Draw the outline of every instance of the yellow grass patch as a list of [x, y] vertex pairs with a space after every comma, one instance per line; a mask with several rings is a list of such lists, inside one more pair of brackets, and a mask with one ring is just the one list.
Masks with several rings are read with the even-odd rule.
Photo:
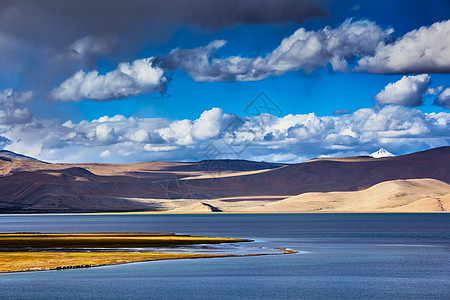
[[[150, 247], [171, 246], [193, 244], [211, 244], [241, 242], [248, 242], [252, 240], [224, 238], [198, 237], [194, 236], [156, 233], [23, 233], [0, 234], [0, 273], [49, 270], [56, 270], [92, 267], [136, 262], [160, 260], [223, 257], [235, 257], [269, 255], [273, 254], [246, 254], [242, 255], [228, 254], [181, 253], [138, 252], [132, 252], [134, 247]], [[283, 252], [274, 254], [291, 254], [297, 251], [277, 248]], [[112, 248], [121, 249], [117, 251], [107, 250]], [[83, 252], [79, 248], [90, 248]]]
[[178, 253], [165, 253], [143, 252], [138, 253], [132, 252], [0, 252], [0, 273], [47, 270], [62, 269], [84, 268], [107, 265], [121, 264], [135, 262], [160, 260], [179, 259], [205, 258], [218, 257], [226, 257], [230, 255], [210, 254]]
[[225, 238], [200, 237], [185, 235], [163, 234], [133, 233], [62, 233], [15, 233], [13, 234], [0, 234], [0, 248], [22, 248], [26, 247], [37, 248], [123, 248], [146, 247], [155, 247], [181, 245], [200, 244], [213, 244], [239, 242], [247, 242], [250, 240]]

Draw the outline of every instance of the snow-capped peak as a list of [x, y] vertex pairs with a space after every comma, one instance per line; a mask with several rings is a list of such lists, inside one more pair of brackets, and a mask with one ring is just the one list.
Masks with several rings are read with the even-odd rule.
[[380, 148], [379, 150], [370, 154], [370, 156], [374, 158], [391, 157], [396, 156], [394, 155], [385, 149], [384, 148]]

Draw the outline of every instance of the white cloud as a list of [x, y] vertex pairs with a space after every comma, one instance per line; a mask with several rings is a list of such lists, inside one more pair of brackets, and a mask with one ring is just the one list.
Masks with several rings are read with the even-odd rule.
[[125, 118], [124, 116], [104, 117], [92, 121], [70, 122], [59, 124], [54, 121], [34, 121], [30, 124], [19, 124], [12, 126], [0, 125], [0, 135], [8, 142], [7, 149], [50, 161], [81, 162], [85, 161], [128, 162], [160, 160], [170, 160], [187, 161], [220, 158], [234, 158], [272, 161], [297, 162], [318, 156], [333, 156], [366, 155], [375, 151], [382, 147], [396, 154], [401, 154], [450, 144], [450, 113], [424, 113], [419, 110], [392, 105], [361, 109], [348, 114], [336, 116], [318, 116], [313, 113], [307, 114], [288, 115], [281, 117], [267, 115], [241, 118], [216, 108], [206, 111], [196, 120], [179, 120], [171, 121], [160, 118]]
[[80, 101], [84, 99], [98, 101], [107, 101], [124, 98], [150, 92], [162, 92], [165, 88], [166, 79], [163, 75], [163, 71], [157, 67], [152, 67], [153, 58], [148, 58], [144, 59], [138, 59], [131, 63], [120, 63], [117, 69], [100, 76], [97, 71], [92, 71], [87, 73], [83, 71], [79, 71], [56, 88], [50, 93], [49, 98], [54, 101]]
[[143, 129], [140, 129], [133, 132], [132, 132], [128, 135], [130, 140], [134, 142], [142, 143], [143, 142], [147, 142], [151, 139], [150, 138], [149, 132]]
[[106, 122], [120, 122], [126, 120], [126, 118], [124, 116], [120, 115], [116, 115], [112, 117], [107, 116], [99, 117], [101, 118], [91, 121], [93, 122], [97, 122], [101, 123]]
[[274, 162], [278, 162], [282, 163], [285, 162], [289, 162], [293, 163], [300, 162], [307, 160], [306, 158], [300, 158], [296, 156], [297, 155], [290, 153], [284, 154], [276, 153], [272, 153], [274, 154], [263, 155], [254, 157], [253, 160], [257, 161]]
[[193, 138], [191, 134], [192, 125], [192, 121], [186, 119], [184, 120], [171, 122], [169, 126], [165, 128], [158, 129], [156, 132], [168, 143], [174, 143], [178, 145], [188, 145], [193, 143]]
[[195, 121], [192, 127], [192, 136], [200, 140], [203, 140], [217, 137], [220, 133], [222, 126], [224, 115], [222, 109], [217, 108], [213, 108], [213, 109], [206, 111], [201, 114], [200, 118]]
[[300, 70], [309, 73], [318, 68], [324, 67], [331, 63], [334, 70], [349, 70], [346, 60], [356, 56], [372, 55], [379, 44], [387, 39], [393, 30], [383, 30], [373, 22], [367, 20], [353, 21], [349, 19], [334, 30], [329, 27], [316, 31], [307, 31], [302, 27], [290, 36], [282, 40], [281, 44], [265, 57], [245, 58], [235, 56], [222, 59], [213, 59], [210, 63], [210, 56], [214, 54], [217, 49], [225, 45], [225, 41], [220, 40], [212, 42], [206, 46], [193, 49], [174, 49], [167, 55], [154, 62], [163, 68], [170, 69], [179, 68], [183, 71], [188, 72], [196, 81], [245, 81], [260, 80], [271, 75], [281, 75], [289, 71]]
[[414, 107], [419, 106], [423, 104], [423, 97], [427, 92], [428, 87], [430, 83], [430, 76], [426, 74], [420, 74], [422, 75], [410, 76], [403, 76], [401, 79], [394, 83], [390, 83], [379, 93], [372, 98], [379, 104], [392, 104], [404, 106], [409, 107]]
[[373, 53], [375, 48], [388, 37], [392, 31], [388, 30], [384, 31], [373, 22], [367, 20], [357, 21], [347, 20], [337, 28], [333, 29], [326, 27], [322, 30], [316, 31], [307, 31], [303, 28], [298, 29], [295, 33], [281, 42], [280, 46], [273, 51], [270, 55], [258, 63], [269, 65], [271, 69], [282, 73], [289, 71], [302, 69], [308, 73], [317, 68], [326, 66], [329, 62], [333, 65], [333, 69], [337, 70], [346, 69], [347, 65], [345, 59], [356, 56], [369, 55]]
[[402, 73], [450, 73], [450, 20], [435, 23], [428, 27], [424, 26], [419, 29], [409, 32], [395, 42], [390, 44], [379, 44], [374, 55], [361, 58], [358, 63], [359, 67], [355, 70], [362, 72], [381, 74]]
[[441, 92], [434, 102], [434, 105], [440, 106], [447, 109], [450, 109], [450, 88], [446, 88], [445, 90]]
[[111, 151], [107, 149], [108, 150], [105, 150], [100, 153], [100, 157], [105, 158], [109, 157], [111, 155]]
[[350, 19], [344, 22], [337, 28], [326, 27], [322, 30], [310, 31], [300, 28], [290, 36], [282, 40], [279, 46], [265, 56], [253, 57], [246, 57], [234, 56], [223, 58], [212, 58], [217, 49], [225, 45], [225, 41], [221, 40], [214, 41], [206, 46], [192, 49], [174, 49], [168, 55], [155, 59], [155, 65], [171, 70], [178, 68], [182, 71], [186, 72], [197, 81], [252, 81], [261, 80], [272, 75], [282, 75], [287, 72], [301, 70], [307, 75], [316, 69], [330, 65], [335, 71], [385, 74], [450, 73], [450, 20], [441, 22], [409, 32], [394, 42], [393, 29], [382, 30], [376, 23], [366, 20], [354, 21]]
[[144, 151], [154, 152], [158, 152], [171, 151], [178, 149], [180, 147], [174, 146], [157, 146], [149, 144], [144, 145]]
[[429, 95], [436, 95], [440, 94], [444, 87], [443, 86], [439, 86], [435, 88], [428, 88], [427, 93]]
[[100, 142], [103, 143], [108, 143], [106, 144], [114, 143], [117, 139], [118, 135], [113, 127], [105, 123], [103, 123], [97, 126], [96, 125], [95, 131], [88, 132], [87, 136], [91, 139], [95, 139]]

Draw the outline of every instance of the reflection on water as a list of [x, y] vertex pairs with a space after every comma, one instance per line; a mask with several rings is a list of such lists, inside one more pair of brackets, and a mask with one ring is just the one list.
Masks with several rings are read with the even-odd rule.
[[252, 242], [246, 242], [248, 243], [230, 244], [214, 244], [178, 245], [167, 247], [137, 247], [129, 248], [131, 247], [123, 248], [76, 248], [33, 248], [29, 247], [15, 248], [0, 248], [0, 252], [6, 251], [7, 252], [21, 251], [38, 252], [49, 252], [53, 251], [70, 252], [155, 252], [178, 253], [199, 253], [218, 254], [241, 255], [264, 254], [279, 254], [285, 252], [282, 247], [274, 248], [270, 248], [256, 245]]
[[213, 245], [184, 246], [176, 248], [157, 248], [164, 252], [171, 251], [220, 253], [231, 251], [241, 253], [275, 251], [279, 247], [300, 250], [301, 254], [285, 255], [147, 262], [87, 269], [0, 274], [0, 299], [93, 299], [97, 298], [124, 299], [299, 299], [450, 299], [450, 214], [234, 214], [192, 215], [68, 215], [0, 216], [0, 232], [38, 231], [43, 232], [155, 232], [252, 239], [256, 242]]
[[285, 252], [279, 248], [270, 248], [262, 246], [258, 246], [251, 242], [246, 243], [234, 244], [207, 245], [190, 245], [186, 246], [164, 247], [133, 248], [136, 251], [165, 252], [176, 253], [200, 253], [223, 254], [246, 255], [253, 254], [277, 254]]

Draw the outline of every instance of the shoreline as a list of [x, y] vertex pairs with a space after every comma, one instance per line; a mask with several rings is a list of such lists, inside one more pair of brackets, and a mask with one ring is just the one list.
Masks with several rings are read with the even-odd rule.
[[[206, 237], [165, 233], [23, 233], [0, 233], [0, 273], [53, 270], [77, 269], [138, 262], [162, 260], [185, 259], [230, 257], [241, 257], [297, 253], [297, 251], [284, 248], [276, 248], [281, 253], [264, 253], [242, 254], [224, 253], [220, 254], [208, 253], [200, 253], [155, 252], [155, 247], [171, 247], [193, 245], [208, 245], [212, 244], [252, 242], [253, 240], [246, 239], [228, 238]], [[136, 251], [136, 248], [151, 248], [147, 250]]]
[[69, 255], [74, 256], [79, 256], [87, 253], [94, 254], [101, 259], [107, 259], [109, 258], [104, 256], [116, 256], [121, 257], [111, 261], [106, 261], [95, 263], [77, 263], [67, 264], [60, 262], [52, 262], [52, 266], [27, 265], [21, 268], [15, 267], [11, 267], [7, 269], [0, 264], [0, 274], [6, 274], [24, 272], [49, 271], [56, 271], [76, 269], [92, 268], [105, 266], [120, 265], [141, 262], [187, 259], [216, 258], [248, 257], [274, 255], [297, 254], [299, 251], [283, 248], [274, 248], [283, 252], [277, 253], [238, 254], [218, 254], [196, 253], [174, 253], [152, 252], [0, 252], [0, 258], [4, 259], [9, 255], [10, 257], [19, 256], [19, 254], [27, 253], [30, 256], [40, 256], [40, 258], [47, 256], [47, 259], [52, 256], [56, 257], [60, 260], [65, 258]]
[[59, 215], [63, 216], [68, 215], [135, 215], [178, 215], [201, 214], [215, 215], [228, 214], [445, 214], [450, 213], [450, 211], [432, 211], [418, 212], [410, 211], [412, 212], [382, 211], [245, 211], [211, 212], [184, 212], [178, 211], [174, 212], [170, 211], [131, 211], [127, 212], [22, 212], [4, 213], [0, 213], [0, 216], [16, 215], [21, 216], [44, 215]]
[[[230, 255], [224, 254], [171, 253], [150, 252], [140, 253], [131, 253], [134, 257], [130, 258], [130, 252], [96, 252], [99, 262], [97, 263], [78, 263], [76, 258], [72, 264], [69, 264], [61, 262], [51, 262], [52, 266], [42, 266], [30, 264], [20, 268], [16, 267], [11, 267], [7, 269], [0, 266], [0, 274], [5, 274], [23, 272], [46, 271], [54, 270], [55, 271], [72, 269], [89, 268], [100, 267], [105, 266], [126, 264], [139, 262], [156, 261], [168, 260], [187, 259], [209, 258], [230, 257]], [[69, 255], [76, 256], [87, 252], [32, 252], [41, 256], [41, 257], [47, 255], [47, 259], [52, 258], [52, 256], [62, 259]], [[12, 257], [20, 253], [21, 254], [25, 252], [0, 252], [0, 257], [4, 258], [8, 256]], [[107, 261], [109, 254], [117, 256], [117, 260], [113, 261]], [[100, 261], [101, 259], [105, 259], [105, 261]], [[26, 256], [30, 256], [29, 252]]]
[[[123, 215], [146, 214], [174, 214], [172, 215], [181, 214], [214, 214], [218, 215], [223, 214], [428, 214], [445, 213], [449, 213], [449, 211], [440, 211], [418, 212], [400, 212], [392, 211], [394, 212], [384, 211], [237, 211], [215, 212], [185, 212], [157, 211], [159, 212], [151, 211], [139, 211], [137, 212], [104, 212], [82, 213], [67, 213], [67, 215], [73, 214], [75, 215], [79, 214], [88, 215], [101, 215], [114, 214]], [[54, 214], [52, 213], [41, 213], [44, 214]]]

